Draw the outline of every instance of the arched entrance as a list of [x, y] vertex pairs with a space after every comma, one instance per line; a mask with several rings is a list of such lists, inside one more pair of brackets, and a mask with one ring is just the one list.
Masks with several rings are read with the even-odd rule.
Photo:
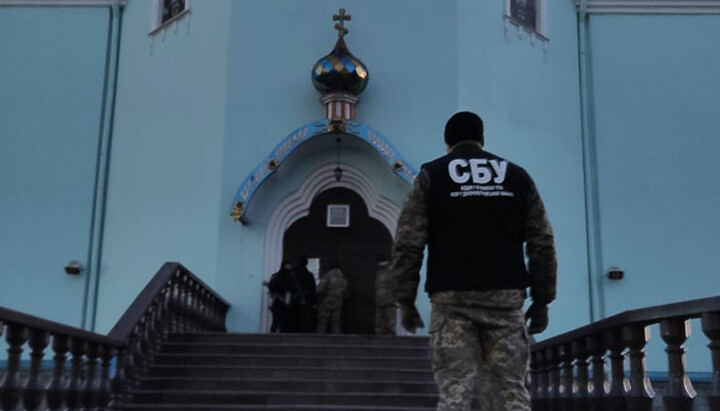
[[[319, 260], [320, 273], [324, 273], [331, 262], [335, 261], [339, 263], [348, 283], [348, 297], [345, 303], [343, 313], [343, 332], [354, 334], [370, 334], [374, 332], [375, 303], [375, 277], [378, 259], [389, 255], [393, 238], [381, 222], [369, 216], [367, 206], [358, 194], [348, 188], [331, 188], [319, 194], [311, 204], [309, 214], [293, 223], [286, 231], [283, 240], [283, 258], [293, 260], [300, 255]], [[329, 215], [332, 209], [341, 211], [337, 221], [333, 222]]]
[[[264, 275], [263, 279], [267, 281], [272, 273], [276, 272], [283, 258], [285, 236], [287, 231], [297, 222], [310, 215], [312, 206], [317, 198], [326, 192], [332, 193], [332, 189], [343, 188], [355, 196], [360, 198], [368, 217], [381, 225], [392, 241], [400, 211], [399, 200], [394, 201], [379, 194], [373, 180], [361, 169], [345, 163], [340, 163], [344, 171], [340, 182], [335, 179], [334, 173], [337, 163], [328, 163], [319, 167], [309, 174], [301, 186], [278, 203], [270, 216], [265, 236], [264, 257]], [[261, 303], [261, 321], [260, 330], [265, 332], [269, 331], [271, 317], [268, 308], [267, 294], [264, 288]], [[352, 256], [352, 260], [362, 257]], [[374, 299], [370, 305], [374, 307]]]

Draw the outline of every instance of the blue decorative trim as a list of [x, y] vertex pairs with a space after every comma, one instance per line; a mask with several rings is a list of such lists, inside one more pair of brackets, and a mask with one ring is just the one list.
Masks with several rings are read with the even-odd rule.
[[[257, 165], [243, 181], [237, 191], [233, 201], [233, 210], [231, 214], [234, 220], [245, 224], [244, 218], [246, 214], [248, 205], [257, 189], [269, 176], [275, 172], [286, 158], [298, 147], [303, 143], [315, 137], [329, 133], [329, 128], [335, 129], [335, 124], [330, 125], [327, 119], [321, 119], [307, 124], [295, 130], [283, 139], [263, 161]], [[411, 185], [418, 171], [404, 159], [393, 144], [384, 136], [376, 130], [366, 125], [352, 121], [342, 124], [340, 129], [346, 134], [360, 138], [376, 150], [390, 166], [394, 173], [407, 183]]]

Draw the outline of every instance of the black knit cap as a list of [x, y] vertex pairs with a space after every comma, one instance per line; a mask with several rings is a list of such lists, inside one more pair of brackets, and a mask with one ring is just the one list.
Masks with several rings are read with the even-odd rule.
[[448, 121], [445, 126], [444, 137], [445, 143], [451, 147], [463, 140], [474, 140], [479, 142], [484, 145], [484, 125], [482, 120], [477, 114], [467, 111], [455, 113]]

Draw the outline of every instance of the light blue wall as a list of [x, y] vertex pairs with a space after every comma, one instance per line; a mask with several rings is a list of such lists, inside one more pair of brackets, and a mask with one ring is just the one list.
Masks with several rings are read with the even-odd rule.
[[109, 17], [109, 8], [24, 8], [0, 7], [0, 305], [75, 326], [81, 326], [88, 270], [77, 276], [66, 275], [63, 268], [70, 260], [78, 260], [86, 268], [88, 263], [96, 161], [100, 129]]
[[[629, 309], [720, 294], [716, 258], [720, 253], [720, 219], [716, 216], [720, 199], [720, 164], [717, 160], [720, 153], [720, 54], [706, 46], [720, 36], [720, 16], [593, 16], [590, 23], [599, 187], [602, 257], [604, 268], [616, 265], [626, 270], [625, 279], [616, 282], [604, 281], [606, 316]], [[688, 366], [692, 369], [709, 367], [705, 338], [696, 326]], [[657, 363], [664, 361], [658, 347]], [[653, 338], [661, 345], [656, 332]]]
[[155, 14], [155, 1], [130, 1], [126, 7], [123, 24], [116, 114], [110, 170], [107, 216], [99, 294], [98, 331], [106, 332], [165, 261], [180, 261], [213, 287], [216, 281], [217, 265], [217, 227], [219, 214], [226, 215], [225, 202], [221, 201], [220, 190], [225, 114], [226, 71], [230, 1], [193, 1], [191, 13], [158, 33], [149, 36]]
[[589, 313], [585, 213], [577, 49], [577, 20], [573, 4], [568, 1], [547, 1], [547, 16], [544, 34], [549, 40], [543, 41], [503, 19], [505, 2], [484, 2], [460, 0], [458, 10], [458, 108], [474, 110], [482, 115], [486, 124], [486, 148], [512, 160], [525, 167], [534, 178], [545, 203], [555, 234], [558, 253], [558, 298], [551, 306], [549, 328], [539, 339], [587, 324], [590, 319]]

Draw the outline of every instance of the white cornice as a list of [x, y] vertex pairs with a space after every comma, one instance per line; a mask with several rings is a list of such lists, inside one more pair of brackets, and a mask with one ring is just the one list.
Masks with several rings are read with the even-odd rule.
[[0, 7], [4, 6], [29, 7], [89, 7], [98, 6], [109, 7], [116, 4], [122, 7], [126, 5], [127, 0], [0, 0]]
[[[591, 14], [720, 14], [720, 0], [586, 0], [586, 8], [585, 12]], [[575, 4], [579, 9], [581, 1], [575, 0]]]

